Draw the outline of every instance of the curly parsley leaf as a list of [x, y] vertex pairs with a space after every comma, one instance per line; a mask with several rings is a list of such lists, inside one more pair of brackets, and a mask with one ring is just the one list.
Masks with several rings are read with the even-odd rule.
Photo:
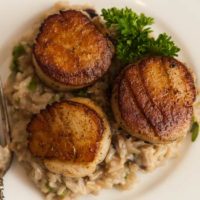
[[160, 34], [156, 39], [150, 36], [153, 31], [150, 26], [154, 23], [154, 18], [148, 17], [143, 14], [139, 15], [132, 10], [128, 8], [119, 9], [115, 8], [111, 8], [109, 9], [102, 9], [102, 15], [105, 21], [108, 28], [115, 32], [114, 37], [114, 41], [116, 45], [116, 54], [119, 59], [125, 62], [131, 62], [140, 58], [146, 55], [159, 55], [172, 56], [176, 56], [180, 49], [175, 45], [170, 36], [165, 33]]
[[152, 44], [149, 50], [151, 52], [154, 54], [158, 55], [171, 56], [177, 56], [177, 54], [180, 50], [171, 39], [172, 38], [165, 33], [161, 33], [163, 34], [160, 34], [156, 40], [153, 40]]

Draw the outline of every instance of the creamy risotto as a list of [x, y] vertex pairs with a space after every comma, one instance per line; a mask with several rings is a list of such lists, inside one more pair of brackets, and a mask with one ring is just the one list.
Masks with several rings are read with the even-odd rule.
[[[22, 163], [35, 185], [42, 191], [48, 200], [53, 199], [71, 199], [78, 196], [88, 194], [97, 194], [102, 188], [109, 188], [126, 189], [133, 185], [136, 181], [138, 170], [147, 171], [152, 171], [169, 159], [176, 156], [181, 142], [176, 142], [165, 145], [156, 145], [148, 143], [130, 136], [119, 127], [113, 118], [110, 106], [110, 87], [118, 70], [119, 61], [114, 60], [109, 72], [100, 80], [88, 88], [72, 92], [59, 93], [52, 90], [43, 85], [37, 77], [34, 72], [31, 53], [31, 48], [33, 43], [35, 30], [20, 41], [25, 50], [19, 58], [19, 66], [18, 70], [11, 73], [6, 85], [6, 92], [10, 105], [10, 114], [12, 122], [12, 148], [17, 156], [18, 160]], [[111, 125], [112, 133], [112, 142], [108, 153], [105, 160], [97, 167], [95, 172], [89, 176], [82, 178], [69, 178], [54, 174], [45, 169], [42, 162], [31, 155], [27, 147], [27, 139], [26, 124], [30, 121], [32, 114], [36, 113], [45, 108], [47, 104], [74, 96], [82, 96], [90, 98], [100, 105], [108, 116]], [[55, 10], [63, 9], [63, 5], [57, 5], [50, 13], [55, 12]], [[96, 24], [98, 21], [98, 17], [94, 19]]]

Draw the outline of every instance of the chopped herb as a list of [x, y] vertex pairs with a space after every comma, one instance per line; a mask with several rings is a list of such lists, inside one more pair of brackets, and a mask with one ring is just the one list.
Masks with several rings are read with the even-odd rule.
[[24, 46], [22, 44], [18, 44], [18, 45], [14, 47], [12, 54], [12, 62], [10, 67], [13, 72], [18, 72], [20, 71], [19, 66], [19, 60], [18, 60], [20, 56], [21, 56], [26, 53]]
[[47, 182], [46, 186], [50, 193], [51, 192], [55, 193], [56, 192], [56, 188], [53, 188], [50, 186], [49, 185]]
[[12, 55], [14, 56], [12, 57], [17, 57], [17, 58], [24, 54], [26, 51], [25, 52], [25, 48], [22, 44], [18, 44], [18, 45], [14, 47]]
[[124, 178], [126, 181], [128, 178], [129, 174], [127, 173]]
[[128, 8], [119, 9], [115, 8], [109, 9], [102, 9], [102, 15], [105, 21], [108, 28], [115, 31], [113, 38], [116, 45], [116, 54], [119, 59], [124, 62], [127, 63], [134, 61], [146, 55], [158, 55], [173, 56], [177, 56], [177, 53], [181, 50], [177, 47], [176, 47], [170, 36], [165, 33], [160, 34], [156, 39], [149, 35], [154, 31], [150, 27], [154, 22], [153, 18], [145, 16], [143, 13], [139, 15], [132, 10]]
[[84, 89], [81, 89], [74, 91], [73, 92], [74, 95], [80, 97], [88, 97], [89, 95], [87, 92], [87, 88], [82, 88]]
[[87, 91], [83, 90], [81, 90], [76, 94], [79, 96], [83, 97], [87, 97]]
[[37, 88], [37, 82], [35, 78], [33, 77], [29, 83], [27, 87], [30, 91], [35, 92], [35, 91]]
[[193, 142], [197, 139], [199, 132], [199, 124], [197, 122], [193, 122], [191, 130], [192, 136], [192, 142]]
[[61, 198], [63, 198], [67, 195], [68, 191], [69, 190], [65, 190], [60, 194], [57, 195]]
[[55, 101], [59, 101], [59, 100], [64, 98], [65, 96], [65, 94], [63, 93], [58, 93], [60, 94], [53, 95], [49, 102], [49, 104], [51, 104], [55, 102]]

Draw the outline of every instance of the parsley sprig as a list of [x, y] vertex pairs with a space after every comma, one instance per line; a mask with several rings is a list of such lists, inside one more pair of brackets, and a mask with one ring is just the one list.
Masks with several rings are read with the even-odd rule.
[[172, 56], [176, 56], [180, 49], [175, 45], [170, 36], [165, 33], [160, 34], [156, 39], [151, 36], [151, 34], [153, 31], [150, 26], [154, 23], [154, 18], [148, 17], [143, 14], [139, 14], [139, 15], [132, 10], [128, 8], [118, 9], [114, 7], [109, 9], [102, 9], [102, 15], [106, 23], [107, 27], [115, 31], [114, 38], [113, 38], [116, 44], [116, 54], [119, 59], [125, 62], [129, 62], [134, 61], [146, 55], [159, 55]]

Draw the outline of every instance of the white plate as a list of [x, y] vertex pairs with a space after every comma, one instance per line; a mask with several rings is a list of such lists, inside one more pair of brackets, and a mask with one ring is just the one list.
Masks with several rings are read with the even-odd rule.
[[[118, 200], [123, 199], [130, 200], [134, 199], [139, 200], [155, 200], [159, 199], [166, 200], [172, 199], [179, 200], [187, 200], [189, 199], [196, 200], [200, 199], [200, 161], [199, 157], [200, 153], [200, 137], [196, 142], [192, 144], [189, 137], [186, 142], [178, 159], [174, 160], [159, 168], [152, 173], [140, 175], [138, 183], [133, 189], [126, 192], [121, 192], [114, 190], [103, 190], [97, 197], [91, 196], [84, 197], [83, 199], [101, 199]], [[200, 38], [200, 1], [194, 0], [173, 0], [175, 1], [159, 0], [112, 0], [108, 1], [96, 0], [73, 0], [73, 4], [80, 4], [89, 3], [99, 10], [104, 7], [106, 8], [111, 6], [122, 7], [128, 6], [139, 12], [143, 12], [147, 15], [154, 17], [156, 22], [155, 27], [157, 32], [163, 31], [171, 34], [178, 45], [182, 48], [181, 59], [194, 69], [197, 77], [200, 77], [200, 60], [199, 56]], [[43, 11], [51, 7], [56, 0], [0, 0], [0, 73], [4, 80], [6, 79], [8, 66], [13, 45], [28, 28], [31, 28], [31, 25], [35, 18]], [[15, 163], [6, 175], [4, 179], [4, 195], [6, 200], [39, 200], [43, 199], [40, 193], [34, 186], [26, 176], [22, 167]]]

